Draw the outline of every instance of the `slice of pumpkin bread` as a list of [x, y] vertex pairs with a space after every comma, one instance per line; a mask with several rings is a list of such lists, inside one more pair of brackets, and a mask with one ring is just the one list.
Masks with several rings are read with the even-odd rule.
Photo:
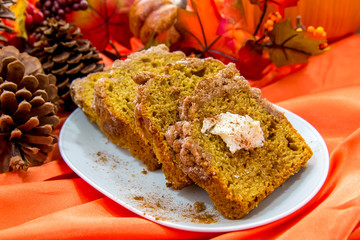
[[138, 86], [135, 107], [135, 115], [136, 123], [142, 130], [152, 144], [155, 153], [160, 162], [167, 181], [167, 186], [176, 189], [180, 189], [193, 183], [181, 170], [177, 165], [175, 155], [173, 151], [166, 141], [165, 137], [165, 133], [168, 127], [180, 120], [178, 109], [180, 100], [186, 96], [192, 94], [197, 83], [202, 79], [210, 77], [215, 75], [225, 67], [224, 63], [212, 58], [203, 59], [193, 58], [187, 58], [176, 62], [167, 66], [163, 75], [155, 75], [141, 74], [136, 77], [137, 83], [143, 83]]
[[240, 76], [234, 65], [230, 65], [227, 72], [222, 72], [211, 78], [204, 79], [196, 85], [193, 95], [185, 97], [180, 104], [181, 120], [169, 127], [166, 133], [166, 139], [175, 152], [180, 168], [198, 185], [208, 192], [217, 209], [226, 217], [230, 219], [238, 219], [244, 216], [290, 177], [304, 167], [312, 155], [312, 151], [301, 136], [292, 126], [285, 116], [266, 100], [262, 99], [260, 89], [251, 88], [245, 79]]
[[158, 74], [163, 72], [166, 65], [186, 57], [183, 52], [169, 52], [169, 49], [164, 45], [159, 45], [142, 51], [134, 53], [128, 56], [127, 59], [122, 61], [118, 60], [112, 66], [109, 77], [103, 77], [97, 80], [94, 85], [94, 98], [93, 102], [98, 125], [106, 134], [110, 140], [121, 147], [128, 148], [132, 156], [142, 161], [147, 166], [148, 170], [153, 170], [158, 169], [160, 165], [152, 149], [151, 144], [135, 124], [134, 115], [134, 103], [136, 92], [137, 84], [133, 81], [133, 77], [137, 74], [144, 71], [144, 74]]
[[70, 93], [73, 101], [85, 114], [89, 119], [91, 121], [96, 121], [97, 117], [95, 112], [93, 108], [94, 90], [95, 83], [98, 79], [106, 77], [110, 77], [110, 72], [106, 71], [102, 72], [99, 72], [90, 74], [84, 78], [80, 78], [73, 80], [70, 86]]

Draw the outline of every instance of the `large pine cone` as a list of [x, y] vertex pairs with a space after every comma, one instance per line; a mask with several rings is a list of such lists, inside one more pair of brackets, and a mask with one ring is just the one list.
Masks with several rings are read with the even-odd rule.
[[[6, 56], [5, 52], [13, 52], [13, 50], [8, 50], [12, 47], [4, 47], [0, 52], [0, 138], [0, 172], [5, 172], [13, 170], [26, 170], [28, 167], [42, 164], [46, 160], [48, 153], [52, 151], [55, 143], [57, 142], [57, 137], [50, 134], [59, 123], [59, 119], [56, 115], [57, 109], [57, 103], [59, 98], [57, 94], [56, 79], [53, 75], [46, 75], [38, 71], [30, 70], [19, 59], [14, 56]], [[39, 60], [28, 55], [27, 59], [35, 62]], [[29, 73], [35, 75], [26, 75]]]
[[[16, 20], [15, 14], [8, 8], [17, 2], [14, 0], [0, 0], [0, 31], [3, 32], [11, 33], [13, 32], [13, 28], [4, 24], [4, 23], [2, 19]], [[0, 47], [4, 46], [3, 45], [2, 43], [7, 42], [7, 38], [0, 34]]]
[[37, 37], [38, 41], [34, 43], [34, 47], [30, 52], [30, 54], [37, 57], [42, 64], [46, 74], [52, 74], [56, 76], [58, 89], [60, 98], [64, 101], [65, 109], [72, 105], [69, 89], [70, 84], [74, 79], [84, 77], [91, 73], [102, 71], [105, 66], [100, 62], [101, 58], [96, 48], [92, 46], [91, 42], [85, 39], [81, 39], [81, 34], [80, 29], [76, 27], [72, 24], [68, 23], [63, 20], [58, 20], [51, 18], [44, 21], [44, 25], [36, 29]]

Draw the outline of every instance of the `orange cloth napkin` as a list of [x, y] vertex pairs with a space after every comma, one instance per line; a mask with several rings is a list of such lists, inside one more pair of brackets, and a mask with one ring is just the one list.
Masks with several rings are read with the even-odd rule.
[[[311, 59], [308, 66], [263, 88], [263, 96], [275, 103], [297, 114], [309, 122], [318, 130], [325, 140], [330, 153], [330, 170], [328, 178], [319, 193], [305, 206], [290, 216], [267, 225], [247, 230], [228, 233], [198, 233], [176, 230], [159, 225], [136, 215], [104, 196], [74, 174], [61, 158], [58, 150], [53, 153], [51, 162], [38, 167], [34, 167], [23, 173], [8, 173], [0, 174], [0, 239], [180, 239], [347, 239], [360, 239], [360, 46], [360, 35], [356, 34], [333, 44], [329, 52]], [[66, 120], [66, 113], [61, 119]], [[55, 131], [59, 132], [61, 126]]]

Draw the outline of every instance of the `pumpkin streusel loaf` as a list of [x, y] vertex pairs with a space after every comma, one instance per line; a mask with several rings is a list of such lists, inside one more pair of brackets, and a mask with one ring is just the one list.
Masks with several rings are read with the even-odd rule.
[[134, 117], [134, 103], [136, 92], [137, 84], [133, 81], [133, 77], [137, 74], [141, 72], [146, 75], [153, 74], [158, 74], [163, 72], [166, 65], [186, 57], [183, 52], [169, 52], [169, 49], [164, 45], [159, 45], [149, 49], [131, 54], [123, 61], [117, 60], [113, 65], [110, 71], [110, 77], [103, 77], [97, 80], [94, 86], [94, 107], [98, 125], [106, 134], [110, 140], [121, 147], [128, 148], [132, 156], [140, 160], [146, 165], [148, 170], [153, 170], [158, 169], [160, 165], [153, 151], [150, 143], [135, 124]]
[[194, 182], [208, 192], [217, 209], [226, 217], [230, 219], [238, 219], [244, 216], [290, 177], [304, 167], [312, 155], [311, 149], [282, 113], [266, 100], [262, 99], [260, 89], [251, 88], [245, 79], [240, 76], [234, 65], [229, 65], [226, 72], [223, 71], [214, 77], [205, 79], [198, 83], [192, 96], [185, 97], [181, 102], [180, 109], [182, 120], [169, 127], [166, 133], [166, 139], [177, 155], [178, 162], [183, 172], [189, 176]]
[[168, 127], [180, 120], [178, 109], [180, 100], [184, 97], [193, 93], [195, 85], [202, 79], [210, 77], [215, 75], [225, 67], [224, 63], [212, 58], [203, 59], [193, 58], [187, 58], [176, 62], [167, 66], [163, 75], [146, 75], [142, 74], [136, 77], [138, 83], [143, 83], [138, 86], [135, 107], [135, 116], [137, 125], [143, 130], [144, 134], [152, 144], [155, 153], [160, 162], [167, 181], [167, 186], [176, 189], [180, 189], [193, 183], [181, 170], [177, 165], [175, 154], [165, 139], [165, 133]]

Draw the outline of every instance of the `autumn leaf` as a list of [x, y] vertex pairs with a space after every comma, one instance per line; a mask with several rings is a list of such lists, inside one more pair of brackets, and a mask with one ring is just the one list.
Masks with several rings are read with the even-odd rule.
[[225, 41], [225, 45], [230, 46], [233, 52], [238, 52], [240, 48], [244, 46], [248, 40], [254, 39], [253, 35], [241, 28], [241, 25], [237, 23], [234, 24], [228, 20], [224, 19], [223, 18], [220, 22], [217, 34], [222, 36], [223, 37]]
[[282, 16], [284, 16], [284, 10], [286, 9], [284, 8], [297, 6], [297, 2], [300, 0], [250, 0], [251, 3], [259, 6], [261, 10], [264, 10], [265, 4], [269, 4], [273, 5], [276, 9], [281, 15]]
[[101, 52], [106, 48], [110, 40], [116, 41], [120, 44], [130, 49], [130, 39], [132, 36], [129, 26], [128, 12], [133, 0], [88, 0], [88, 9], [84, 11], [75, 11], [66, 16], [67, 21], [72, 22], [81, 29], [84, 38], [90, 40], [95, 47]]
[[191, 6], [192, 10], [178, 9], [178, 17], [175, 25], [176, 29], [180, 32], [182, 37], [179, 43], [179, 48], [182, 50], [191, 49], [198, 50], [201, 54], [197, 56], [204, 57], [214, 57], [226, 62], [233, 61], [237, 61], [235, 57], [236, 53], [225, 37], [218, 33], [220, 22], [223, 20], [215, 3], [214, 0], [191, 0]]
[[220, 11], [222, 15], [222, 19], [221, 20], [217, 32], [218, 35], [222, 35], [225, 39], [227, 45], [231, 47], [234, 52], [238, 52], [240, 48], [244, 46], [248, 40], [253, 39], [253, 35], [248, 32], [243, 5], [241, 0], [225, 0], [223, 5], [221, 7]]
[[221, 12], [223, 18], [234, 24], [236, 23], [240, 25], [244, 30], [247, 30], [247, 25], [245, 16], [245, 12], [242, 0], [224, 0], [224, 1], [219, 11]]
[[324, 52], [325, 50], [318, 48], [321, 44], [326, 42], [326, 40], [313, 39], [307, 36], [302, 32], [297, 31], [292, 28], [290, 18], [284, 22], [280, 23], [275, 23], [272, 31], [268, 32], [268, 35], [271, 41], [270, 43], [266, 43], [265, 48], [269, 53], [271, 61], [278, 67], [294, 64], [307, 62], [310, 56], [318, 55]]
[[239, 61], [235, 64], [239, 70], [241, 74], [247, 78], [254, 80], [258, 80], [262, 78], [267, 72], [264, 71], [269, 64], [271, 64], [271, 60], [268, 57], [264, 56], [263, 50], [261, 46], [256, 44], [253, 40], [246, 41], [246, 45], [239, 50], [238, 55]]
[[221, 17], [215, 4], [214, 0], [192, 0], [191, 5], [194, 11], [191, 11], [179, 8], [178, 13], [177, 21], [175, 25], [178, 31], [182, 32], [183, 37], [182, 41], [182, 46], [187, 46], [201, 51], [204, 50], [219, 37], [216, 33]]
[[10, 10], [15, 14], [16, 20], [15, 24], [14, 25], [14, 31], [18, 37], [22, 37], [26, 39], [27, 38], [27, 34], [25, 28], [25, 14], [28, 3], [26, 0], [17, 0], [15, 4], [10, 7]]

